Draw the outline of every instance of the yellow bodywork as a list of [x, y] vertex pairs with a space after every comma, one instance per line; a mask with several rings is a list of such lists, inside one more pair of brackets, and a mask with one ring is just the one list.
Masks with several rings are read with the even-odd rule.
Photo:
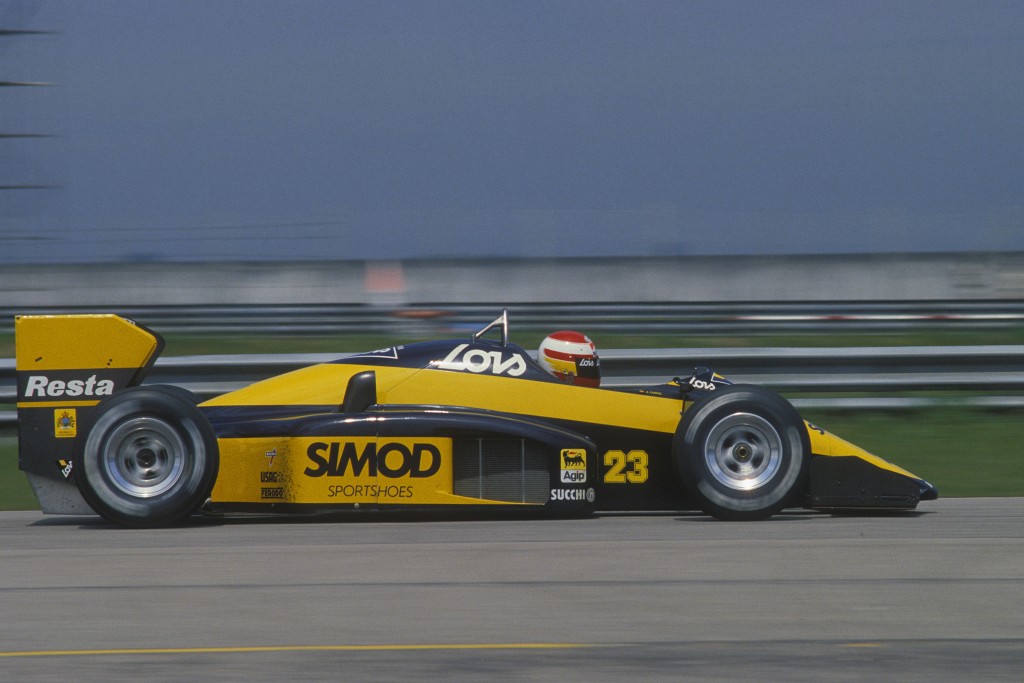
[[841, 457], [850, 456], [859, 458], [879, 468], [918, 480], [917, 476], [865, 450], [810, 423], [806, 423], [809, 433], [812, 453], [821, 456]]
[[262, 381], [240, 390], [208, 401], [202, 406], [321, 405], [342, 403], [349, 378], [355, 374], [370, 370], [376, 373], [377, 399], [380, 404], [400, 404], [462, 406], [537, 417], [585, 422], [672, 434], [678, 425], [681, 403], [678, 399], [586, 388], [568, 385], [438, 370], [339, 363], [312, 366]]
[[[678, 399], [557, 384], [423, 368], [406, 368], [354, 363], [333, 363], [312, 366], [274, 377], [204, 403], [208, 407], [282, 405], [308, 406], [342, 404], [349, 377], [368, 370], [376, 373], [377, 399], [380, 404], [462, 406], [541, 418], [592, 423], [673, 435], [678, 425], [682, 403]], [[368, 486], [371, 482], [365, 479], [313, 480], [300, 476], [309, 462], [304, 452], [311, 440], [283, 437], [275, 439], [221, 439], [221, 475], [213, 494], [213, 501], [267, 502], [266, 495], [281, 496], [280, 502], [298, 501], [323, 503], [360, 502], [479, 504], [479, 499], [453, 497], [450, 465], [428, 481], [416, 481], [411, 490], [402, 489], [397, 497], [379, 489], [362, 488], [363, 496], [341, 496], [335, 485]], [[812, 454], [823, 456], [850, 456], [860, 458], [879, 468], [913, 478], [919, 477], [807, 422]], [[276, 487], [268, 494], [264, 485], [256, 486], [263, 454], [275, 450], [288, 464], [281, 466], [289, 485]]]
[[[16, 370], [20, 373], [41, 373], [66, 370], [131, 370], [147, 366], [161, 350], [162, 344], [159, 338], [130, 321], [114, 314], [83, 315], [18, 316], [15, 320], [16, 346]], [[31, 403], [31, 407], [64, 406], [87, 406], [96, 404], [98, 399], [69, 400], [65, 398], [47, 403], [36, 401]]]
[[160, 342], [150, 332], [121, 317], [110, 314], [74, 315], [19, 316], [14, 320], [17, 342], [16, 355], [16, 368], [20, 371], [98, 368], [137, 368], [146, 365], [158, 348]]
[[[304, 406], [341, 405], [350, 376], [369, 370], [376, 374], [377, 399], [380, 404], [458, 406], [545, 418], [589, 422], [673, 434], [678, 423], [681, 405], [680, 400], [548, 383], [419, 368], [404, 368], [352, 363], [330, 363], [308, 367], [268, 379], [203, 403], [204, 407], [285, 405]], [[275, 502], [481, 505], [491, 501], [454, 495], [451, 465], [451, 439], [440, 439], [443, 465], [428, 478], [353, 475], [350, 468], [333, 476], [312, 478], [304, 474], [310, 463], [307, 451], [313, 444], [332, 440], [325, 437], [220, 438], [221, 472], [211, 498], [213, 503]], [[362, 450], [370, 440], [354, 437], [334, 438]], [[387, 438], [386, 443], [420, 444], [428, 440]]]
[[[210, 497], [213, 503], [287, 503], [368, 505], [373, 504], [485, 505], [489, 503], [507, 505], [515, 503], [490, 501], [453, 494], [452, 441], [447, 438], [390, 438], [379, 441], [372, 437], [261, 437], [220, 439], [221, 474]], [[332, 445], [339, 449], [350, 448], [356, 453], [380, 454], [380, 465], [372, 469], [366, 465], [359, 472], [349, 463], [319, 469], [307, 456], [311, 449], [327, 458]], [[407, 471], [403, 458], [423, 446], [430, 447], [437, 467], [425, 475]]]

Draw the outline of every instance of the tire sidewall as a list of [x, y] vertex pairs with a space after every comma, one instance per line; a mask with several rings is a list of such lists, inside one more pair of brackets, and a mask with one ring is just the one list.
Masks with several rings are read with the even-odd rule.
[[[702, 397], [686, 411], [674, 438], [672, 451], [680, 481], [685, 490], [694, 496], [704, 512], [721, 519], [750, 520], [768, 517], [791, 504], [799, 492], [804, 489], [809, 472], [810, 458], [809, 438], [803, 420], [789, 402], [773, 392], [758, 386], [733, 385]], [[751, 490], [739, 490], [728, 487], [714, 475], [705, 459], [706, 441], [719, 421], [737, 413], [748, 413], [761, 418], [771, 425], [781, 440], [781, 457], [779, 468], [769, 480]]]
[[[74, 462], [75, 481], [86, 502], [99, 514], [110, 521], [129, 526], [146, 527], [170, 524], [194, 512], [208, 497], [215, 481], [219, 465], [217, 441], [211, 425], [186, 394], [169, 387], [154, 386], [129, 388], [101, 402], [87, 427], [87, 435], [77, 443]], [[169, 428], [184, 446], [184, 452], [174, 456], [181, 459], [182, 472], [168, 489], [151, 496], [134, 495], [123, 490], [114, 483], [105, 464], [107, 450], [111, 447], [111, 436], [119, 426], [140, 418], [153, 418]]]

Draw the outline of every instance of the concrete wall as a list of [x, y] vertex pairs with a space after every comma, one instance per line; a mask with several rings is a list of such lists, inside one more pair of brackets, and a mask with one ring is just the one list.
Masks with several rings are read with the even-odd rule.
[[15, 265], [0, 267], [0, 307], [173, 305], [224, 304], [361, 303], [385, 304], [456, 303], [710, 301], [1024, 299], [1024, 253], [997, 254], [636, 258], [583, 260], [468, 260], [392, 262], [332, 261], [277, 263], [262, 262]]

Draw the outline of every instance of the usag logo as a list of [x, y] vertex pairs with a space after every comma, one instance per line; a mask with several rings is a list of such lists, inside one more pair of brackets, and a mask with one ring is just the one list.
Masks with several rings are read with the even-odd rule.
[[582, 449], [561, 449], [561, 483], [586, 483], [586, 451]]
[[74, 438], [77, 434], [77, 422], [75, 409], [60, 409], [54, 411], [54, 434], [55, 438]]

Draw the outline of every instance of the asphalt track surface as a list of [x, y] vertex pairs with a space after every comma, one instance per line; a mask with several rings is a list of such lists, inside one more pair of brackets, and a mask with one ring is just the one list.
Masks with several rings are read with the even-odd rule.
[[119, 530], [92, 518], [47, 517], [35, 512], [0, 512], [0, 680], [475, 680], [1020, 681], [1024, 675], [1024, 499], [947, 499], [923, 504], [919, 512], [871, 517], [793, 513], [756, 523], [725, 523], [697, 515], [612, 516], [567, 520], [433, 520], [201, 521], [161, 530]]

